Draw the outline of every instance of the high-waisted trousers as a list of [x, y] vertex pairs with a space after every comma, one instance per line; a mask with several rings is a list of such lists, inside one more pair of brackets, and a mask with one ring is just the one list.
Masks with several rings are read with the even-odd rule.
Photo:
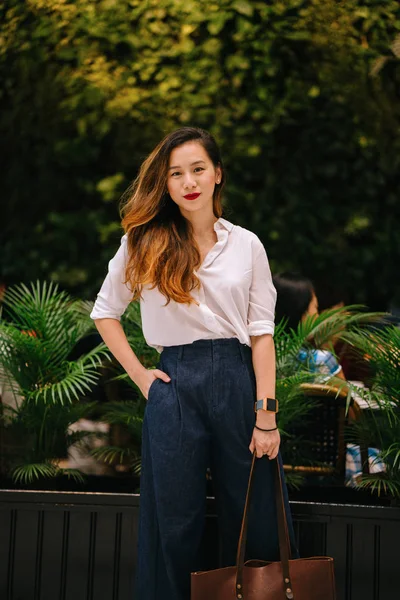
[[[137, 569], [136, 573], [135, 600], [190, 600], [190, 572], [202, 569], [199, 553], [205, 522], [206, 500], [206, 474], [208, 466], [211, 471], [217, 506], [221, 566], [234, 566], [252, 457], [249, 447], [255, 422], [254, 403], [256, 396], [256, 384], [252, 361], [251, 349], [234, 338], [211, 340], [198, 340], [191, 344], [163, 348], [158, 366], [172, 378], [169, 384], [157, 378], [150, 387], [143, 425]], [[247, 559], [279, 560], [277, 526], [272, 463], [265, 457], [256, 461], [248, 530]], [[286, 491], [284, 487], [291, 540], [296, 553]]]

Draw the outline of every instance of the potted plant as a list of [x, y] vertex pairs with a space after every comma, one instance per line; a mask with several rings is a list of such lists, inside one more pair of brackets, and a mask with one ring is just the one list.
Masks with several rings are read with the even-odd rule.
[[379, 473], [371, 474], [361, 474], [355, 482], [356, 487], [361, 490], [368, 490], [377, 495], [391, 498], [393, 502], [398, 504], [400, 499], [400, 331], [399, 327], [392, 325], [381, 328], [374, 328], [369, 331], [358, 330], [346, 332], [343, 337], [348, 343], [362, 350], [371, 370], [372, 375], [369, 387], [358, 391], [363, 401], [370, 407], [362, 412], [362, 418], [355, 425], [353, 437], [356, 443], [379, 449], [375, 461], [384, 462], [385, 469]]
[[61, 474], [81, 480], [82, 476], [77, 469], [60, 469], [58, 459], [65, 457], [69, 446], [82, 440], [89, 433], [80, 431], [68, 432], [68, 427], [79, 419], [90, 414], [94, 407], [94, 402], [82, 402], [83, 397], [89, 394], [98, 380], [102, 361], [108, 358], [108, 353], [102, 343], [74, 358], [70, 357], [93, 327], [84, 305], [74, 300], [64, 291], [60, 291], [57, 285], [37, 282], [28, 286], [22, 284], [9, 288], [4, 296], [2, 316], [0, 323], [0, 373], [3, 395], [1, 406], [2, 466], [3, 475], [11, 477], [14, 483], [37, 484], [40, 479], [53, 478]]

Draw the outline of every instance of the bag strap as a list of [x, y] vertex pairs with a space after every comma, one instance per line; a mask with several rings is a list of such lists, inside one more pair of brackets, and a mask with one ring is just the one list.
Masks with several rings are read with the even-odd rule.
[[[282, 477], [279, 464], [277, 458], [272, 460], [274, 470], [276, 507], [280, 558], [282, 565], [283, 582], [286, 598], [290, 600], [294, 598], [292, 589], [289, 566], [289, 561], [291, 557], [291, 549], [288, 532], [288, 528], [283, 495], [282, 481]], [[237, 568], [235, 593], [238, 600], [245, 600], [243, 588], [243, 574], [244, 560], [247, 540], [248, 518], [252, 490], [254, 477], [254, 469], [256, 460], [256, 454], [254, 451], [250, 472], [243, 516], [241, 529], [238, 546], [236, 565]], [[267, 456], [264, 460], [269, 460]]]

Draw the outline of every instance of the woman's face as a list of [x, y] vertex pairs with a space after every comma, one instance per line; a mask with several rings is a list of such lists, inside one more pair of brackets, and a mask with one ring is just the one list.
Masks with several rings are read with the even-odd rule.
[[307, 309], [302, 318], [302, 320], [310, 316], [314, 316], [318, 315], [318, 311], [319, 309], [318, 304], [318, 300], [316, 295], [314, 291], [309, 305]]
[[213, 195], [215, 184], [221, 182], [221, 170], [219, 167], [215, 168], [206, 151], [202, 145], [194, 140], [183, 144], [172, 151], [170, 157], [167, 178], [167, 189], [173, 201], [179, 206], [180, 210], [183, 215], [199, 211], [208, 211], [213, 208]]

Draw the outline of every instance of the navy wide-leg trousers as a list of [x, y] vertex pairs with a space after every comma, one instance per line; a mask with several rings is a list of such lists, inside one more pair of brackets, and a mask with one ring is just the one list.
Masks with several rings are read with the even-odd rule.
[[[250, 348], [233, 339], [199, 340], [191, 344], [164, 348], [158, 366], [172, 378], [168, 384], [157, 378], [150, 387], [143, 427], [138, 553], [135, 600], [190, 600], [190, 572], [201, 569], [199, 552], [205, 521], [206, 497], [206, 470], [210, 466], [217, 500], [221, 566], [234, 565], [252, 457], [249, 448], [255, 420], [254, 406], [256, 385]], [[274, 489], [273, 466], [267, 458], [257, 459], [248, 532], [247, 558], [270, 560], [279, 560]], [[290, 536], [294, 547], [292, 525], [287, 504]]]

